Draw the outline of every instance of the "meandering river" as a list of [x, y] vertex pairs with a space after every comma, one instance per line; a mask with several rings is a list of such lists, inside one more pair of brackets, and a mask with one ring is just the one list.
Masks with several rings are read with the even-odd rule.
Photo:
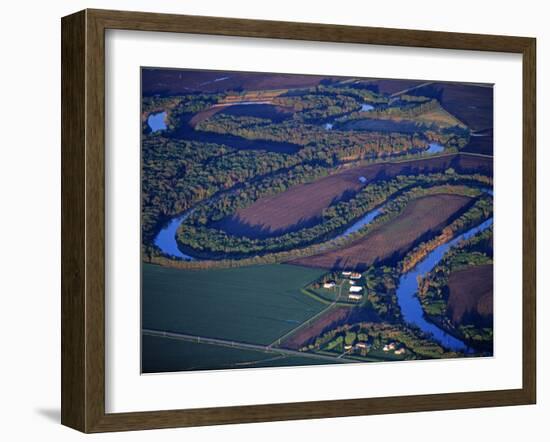
[[[448, 242], [439, 246], [431, 252], [411, 270], [400, 277], [396, 294], [405, 322], [418, 326], [424, 332], [429, 334], [444, 347], [454, 351], [470, 352], [470, 350], [466, 344], [443, 330], [426, 319], [420, 301], [417, 296], [418, 285], [417, 278], [431, 271], [441, 260], [447, 251], [461, 241], [468, 239], [490, 227], [494, 220], [490, 218], [477, 226], [467, 231]], [[170, 221], [157, 235], [154, 242], [166, 255], [189, 261], [198, 259], [190, 255], [184, 254], [177, 246], [176, 233], [179, 226], [189, 215], [192, 211], [188, 211]], [[351, 235], [370, 223], [383, 213], [383, 205], [368, 212], [334, 239], [344, 238]], [[493, 193], [487, 189], [487, 193]]]
[[[450, 350], [467, 352], [471, 351], [466, 344], [443, 330], [426, 319], [420, 301], [417, 296], [418, 285], [417, 278], [431, 271], [441, 260], [447, 251], [459, 242], [469, 238], [491, 226], [493, 221], [491, 218], [455, 238], [451, 241], [436, 248], [430, 253], [411, 270], [400, 277], [397, 289], [397, 297], [405, 322], [418, 326], [422, 331], [429, 334], [442, 345]], [[192, 213], [192, 209], [182, 214], [173, 218], [159, 232], [155, 238], [154, 243], [164, 254], [176, 258], [189, 261], [199, 259], [184, 253], [179, 249], [176, 238], [177, 231], [182, 222]], [[383, 213], [383, 205], [366, 213], [343, 232], [332, 239], [340, 239], [348, 237], [372, 222]], [[166, 130], [166, 112], [158, 112], [148, 116], [147, 122], [152, 132]], [[220, 135], [200, 132], [185, 128], [180, 135], [184, 134], [192, 139], [212, 139], [216, 141]], [[273, 143], [272, 149], [279, 151], [295, 151], [299, 147], [286, 143]], [[441, 153], [445, 147], [437, 143], [430, 143], [424, 153], [429, 154]], [[242, 144], [241, 148], [250, 148], [256, 142], [233, 137]], [[363, 105], [361, 111], [369, 111], [373, 109], [373, 105]], [[329, 131], [333, 129], [333, 123], [325, 123], [324, 128]], [[259, 104], [256, 102], [241, 102], [240, 104]], [[492, 189], [481, 189], [492, 195]], [[221, 81], [227, 79], [224, 77], [213, 81]], [[359, 123], [364, 124], [361, 119]], [[373, 124], [369, 119], [368, 123]]]
[[[182, 253], [178, 247], [176, 236], [177, 231], [182, 222], [192, 213], [188, 211], [183, 214], [176, 217], [169, 221], [159, 232], [155, 238], [154, 243], [164, 254], [185, 260], [195, 260], [200, 259], [187, 254]], [[332, 239], [339, 239], [347, 237], [356, 232], [363, 227], [369, 224], [377, 217], [383, 213], [383, 205], [366, 213], [356, 221], [342, 233]]]
[[441, 245], [431, 252], [410, 271], [401, 276], [397, 290], [397, 297], [404, 319], [408, 323], [418, 326], [423, 331], [432, 335], [434, 339], [447, 348], [456, 351], [469, 351], [467, 345], [461, 341], [427, 320], [424, 316], [423, 310], [420, 301], [417, 296], [418, 285], [417, 280], [418, 276], [424, 275], [432, 270], [441, 260], [446, 252], [460, 241], [468, 239], [491, 226], [493, 222], [492, 217], [484, 222], [460, 235], [449, 242]]
[[189, 255], [182, 253], [178, 246], [176, 239], [176, 232], [181, 223], [192, 213], [188, 211], [183, 214], [176, 217], [169, 221], [167, 225], [161, 229], [155, 238], [154, 243], [157, 247], [159, 247], [164, 254], [184, 260], [194, 260], [195, 258]]

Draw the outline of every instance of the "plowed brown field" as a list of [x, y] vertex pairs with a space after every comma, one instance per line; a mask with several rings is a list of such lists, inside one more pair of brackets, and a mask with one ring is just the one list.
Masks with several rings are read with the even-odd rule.
[[310, 267], [330, 269], [351, 269], [363, 270], [372, 264], [390, 259], [395, 260], [401, 257], [415, 245], [421, 239], [434, 236], [447, 224], [448, 220], [459, 213], [472, 199], [465, 196], [446, 194], [440, 194], [423, 197], [411, 201], [399, 216], [360, 239], [342, 248], [291, 261], [290, 263]]
[[432, 97], [437, 97], [442, 106], [448, 111], [472, 129], [477, 131], [493, 128], [493, 89], [491, 85], [481, 85], [440, 82], [442, 83], [429, 83], [428, 85], [412, 90], [410, 94], [419, 96], [426, 95]]
[[452, 320], [455, 324], [461, 324], [465, 318], [474, 316], [489, 317], [493, 315], [493, 264], [488, 264], [472, 267], [451, 273], [449, 279], [449, 285], [450, 293], [448, 303], [449, 314]]
[[467, 173], [478, 172], [492, 176], [493, 168], [492, 159], [477, 156], [460, 154], [419, 160], [375, 164], [347, 169], [308, 184], [297, 185], [279, 194], [260, 199], [250, 206], [239, 210], [232, 216], [217, 222], [213, 226], [233, 235], [261, 238], [279, 235], [314, 225], [320, 221], [323, 210], [338, 201], [351, 198], [363, 186], [358, 178], [365, 177], [369, 182], [379, 179], [389, 179], [399, 175], [414, 175], [425, 173], [441, 172], [451, 167], [460, 172]]

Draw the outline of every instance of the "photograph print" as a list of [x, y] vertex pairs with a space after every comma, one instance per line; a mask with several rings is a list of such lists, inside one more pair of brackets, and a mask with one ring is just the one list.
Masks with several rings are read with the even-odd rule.
[[236, 369], [489, 357], [493, 356], [493, 84], [417, 80], [177, 69], [142, 67], [141, 72], [141, 373]]

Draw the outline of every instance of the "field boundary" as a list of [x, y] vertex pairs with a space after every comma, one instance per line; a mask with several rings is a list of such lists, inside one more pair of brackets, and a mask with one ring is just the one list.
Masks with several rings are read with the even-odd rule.
[[[144, 262], [168, 267], [191, 270], [199, 270], [219, 268], [231, 268], [242, 267], [261, 264], [269, 264], [286, 263], [310, 257], [318, 254], [348, 246], [355, 241], [365, 236], [377, 228], [386, 223], [399, 216], [402, 210], [396, 213], [384, 214], [377, 217], [373, 221], [356, 232], [344, 238], [337, 236], [328, 240], [296, 249], [271, 253], [240, 259], [208, 260], [189, 261], [181, 260], [176, 260], [164, 257], [147, 257]], [[467, 184], [455, 183], [435, 183], [434, 185], [423, 189], [424, 192], [429, 191], [429, 193], [416, 195], [411, 198], [411, 201], [430, 195], [435, 195], [449, 193], [448, 187], [474, 187]], [[460, 195], [466, 194], [463, 192], [456, 193]], [[477, 185], [484, 185], [480, 181]]]
[[142, 334], [149, 336], [188, 341], [199, 344], [214, 345], [232, 348], [244, 349], [258, 351], [266, 353], [272, 353], [285, 356], [295, 356], [316, 359], [328, 360], [332, 363], [338, 363], [341, 358], [328, 356], [307, 352], [302, 352], [294, 350], [257, 344], [252, 344], [239, 341], [232, 341], [215, 338], [211, 338], [200, 336], [173, 332], [162, 330], [156, 330], [143, 328]]

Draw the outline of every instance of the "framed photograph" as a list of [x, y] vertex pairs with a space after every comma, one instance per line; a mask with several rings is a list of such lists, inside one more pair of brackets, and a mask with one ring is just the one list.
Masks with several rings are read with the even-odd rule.
[[516, 37], [95, 10], [87, 10], [62, 18], [62, 423], [84, 432], [97, 432], [530, 404], [536, 401], [535, 290], [536, 275], [535, 38]]

